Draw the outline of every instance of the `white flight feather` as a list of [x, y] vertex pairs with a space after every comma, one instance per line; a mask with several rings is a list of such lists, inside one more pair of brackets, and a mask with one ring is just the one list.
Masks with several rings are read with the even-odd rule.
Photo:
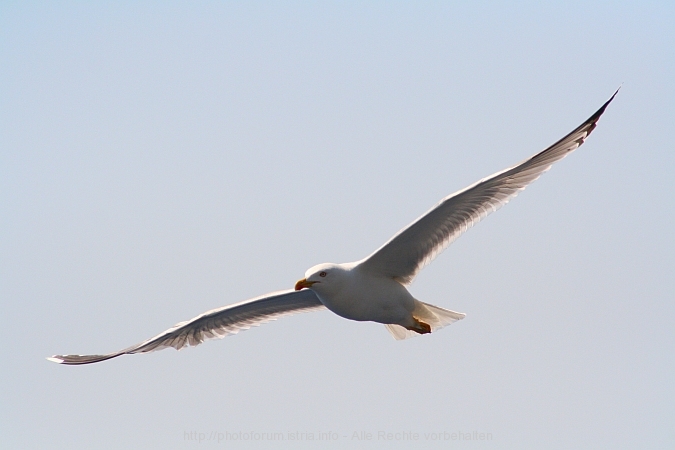
[[434, 207], [407, 227], [403, 229], [381, 247], [361, 262], [361, 266], [374, 273], [393, 278], [405, 285], [411, 283], [417, 273], [465, 231], [491, 213], [503, 206], [550, 168], [553, 163], [560, 160], [579, 147], [595, 127], [598, 120], [616, 94], [616, 92], [601, 108], [580, 126], [551, 146], [517, 165], [489, 176], [468, 187], [446, 197]]
[[182, 322], [150, 339], [128, 348], [108, 354], [100, 355], [55, 355], [48, 359], [58, 363], [74, 365], [97, 362], [113, 358], [125, 354], [145, 353], [172, 347], [178, 350], [188, 346], [195, 346], [207, 340], [221, 338], [251, 328], [287, 315], [325, 309], [325, 307], [311, 290], [305, 290], [297, 291], [289, 290], [276, 292], [206, 312], [188, 321]]

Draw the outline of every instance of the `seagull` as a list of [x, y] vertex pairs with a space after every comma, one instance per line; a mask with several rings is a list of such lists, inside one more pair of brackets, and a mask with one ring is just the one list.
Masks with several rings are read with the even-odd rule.
[[617, 93], [618, 89], [610, 99], [596, 112], [578, 127], [551, 146], [514, 166], [494, 174], [444, 198], [430, 210], [399, 232], [373, 253], [360, 261], [340, 264], [326, 263], [311, 267], [292, 289], [272, 293], [209, 311], [173, 327], [141, 343], [116, 352], [98, 355], [55, 355], [46, 359], [60, 364], [79, 365], [99, 362], [127, 354], [147, 353], [170, 347], [179, 350], [189, 346], [195, 346], [209, 339], [222, 338], [276, 319], [293, 314], [327, 309], [344, 318], [356, 321], [370, 321], [384, 324], [393, 337], [398, 340], [433, 332], [464, 318], [464, 314], [419, 301], [406, 288], [413, 280], [417, 273], [466, 230], [508, 202], [557, 162], [579, 147], [596, 127], [597, 122]]

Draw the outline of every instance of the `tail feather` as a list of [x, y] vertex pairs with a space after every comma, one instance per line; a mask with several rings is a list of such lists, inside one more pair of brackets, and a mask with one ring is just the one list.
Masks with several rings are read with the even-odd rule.
[[[417, 300], [413, 314], [414, 317], [430, 325], [433, 332], [464, 318], [465, 314], [449, 310], [433, 305], [418, 301]], [[402, 340], [420, 335], [417, 333], [407, 329], [402, 326], [395, 324], [386, 324], [385, 326], [387, 329], [396, 340]]]
[[385, 324], [385, 326], [395, 340], [402, 340], [410, 338], [418, 335], [416, 332], [408, 330], [400, 325], [394, 324]]

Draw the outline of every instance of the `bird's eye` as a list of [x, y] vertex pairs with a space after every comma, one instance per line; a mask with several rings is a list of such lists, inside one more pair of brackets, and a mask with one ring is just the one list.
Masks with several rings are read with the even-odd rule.
[[324, 271], [323, 271], [319, 273], [320, 278], [321, 277], [324, 277], [328, 274]]

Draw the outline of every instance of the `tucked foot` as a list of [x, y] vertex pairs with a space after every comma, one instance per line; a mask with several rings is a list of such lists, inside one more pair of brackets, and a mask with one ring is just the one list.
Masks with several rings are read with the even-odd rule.
[[415, 322], [413, 326], [407, 327], [405, 328], [412, 331], [414, 331], [420, 334], [424, 334], [431, 333], [431, 327], [430, 325], [420, 321], [417, 319], [413, 317], [413, 318]]

